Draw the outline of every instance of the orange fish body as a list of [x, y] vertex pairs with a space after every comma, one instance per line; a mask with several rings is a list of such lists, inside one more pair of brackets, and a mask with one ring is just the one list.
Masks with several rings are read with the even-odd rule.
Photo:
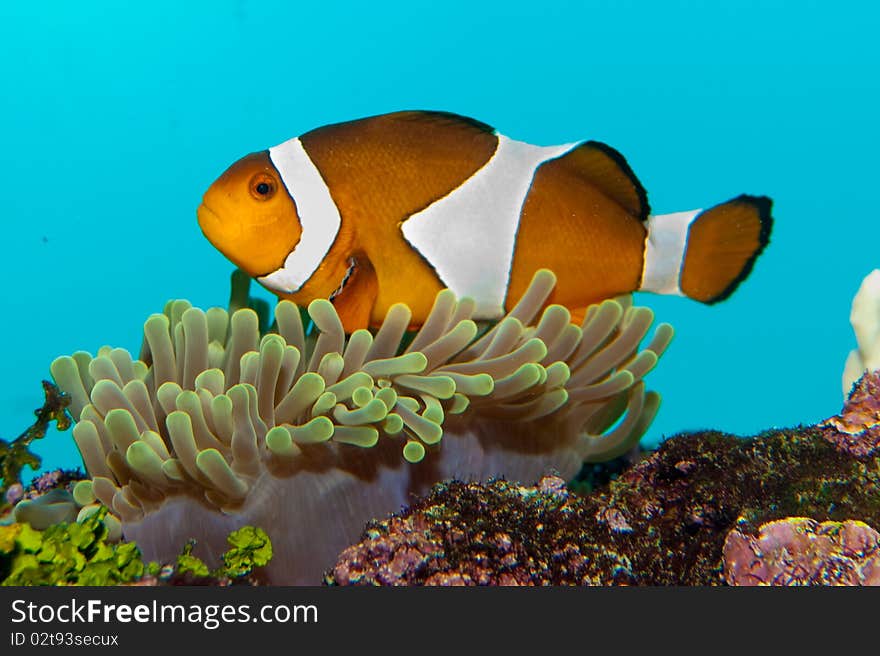
[[651, 216], [644, 189], [620, 154], [604, 144], [589, 141], [544, 148], [508, 139], [481, 122], [446, 113], [413, 111], [383, 115], [319, 128], [266, 151], [251, 154], [232, 165], [206, 192], [197, 216], [205, 236], [236, 265], [278, 295], [304, 305], [316, 298], [331, 298], [348, 331], [380, 323], [392, 304], [404, 301], [411, 309], [413, 326], [423, 323], [439, 290], [445, 287], [476, 300], [476, 318], [498, 319], [519, 299], [537, 269], [550, 268], [559, 278], [552, 301], [576, 310], [607, 298], [639, 290], [682, 295], [710, 304], [727, 297], [747, 274], [770, 236], [770, 199], [744, 195], [707, 210]]

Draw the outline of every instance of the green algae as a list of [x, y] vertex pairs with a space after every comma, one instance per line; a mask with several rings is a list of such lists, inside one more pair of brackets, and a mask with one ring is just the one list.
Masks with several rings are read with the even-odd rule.
[[176, 565], [178, 574], [199, 578], [212, 578], [218, 580], [243, 578], [251, 574], [256, 568], [263, 567], [269, 563], [273, 555], [271, 542], [267, 534], [259, 527], [245, 526], [232, 532], [226, 539], [231, 548], [222, 555], [223, 565], [212, 571], [202, 560], [192, 554], [196, 541], [189, 541], [177, 559]]
[[145, 567], [137, 547], [134, 543], [109, 544], [107, 540], [108, 530], [103, 521], [106, 508], [80, 522], [55, 524], [42, 531], [37, 531], [24, 522], [0, 527], [0, 579], [5, 586], [66, 585], [80, 585], [101, 586], [132, 582], [144, 575]]
[[[114, 543], [108, 539], [109, 531], [105, 523], [106, 508], [100, 507], [97, 511], [77, 522], [55, 524], [42, 531], [34, 529], [27, 523], [16, 523], [0, 526], [0, 580], [4, 586], [72, 585], [104, 586], [139, 582], [145, 575], [156, 576], [164, 569], [159, 563], [143, 561], [137, 545], [132, 542]], [[195, 541], [187, 542], [172, 569], [167, 567], [163, 580], [167, 582], [190, 582], [194, 579], [210, 579], [217, 582], [234, 582], [251, 576], [255, 570], [268, 564], [272, 556], [272, 545], [266, 533], [260, 528], [246, 526], [231, 533], [227, 539], [231, 548], [222, 555], [223, 565], [212, 571], [199, 559], [191, 554]]]

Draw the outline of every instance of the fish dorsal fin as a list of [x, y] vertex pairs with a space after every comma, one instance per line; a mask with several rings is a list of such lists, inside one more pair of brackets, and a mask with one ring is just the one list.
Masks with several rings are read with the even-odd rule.
[[448, 129], [455, 129], [474, 132], [476, 134], [494, 134], [495, 130], [492, 126], [472, 118], [445, 111], [423, 110], [407, 110], [386, 115], [382, 117], [392, 121], [416, 123], [422, 123]]
[[645, 190], [624, 158], [618, 151], [603, 143], [596, 141], [587, 141], [565, 154], [561, 159], [575, 169], [580, 177], [587, 181], [608, 197], [623, 207], [628, 213], [642, 221], [646, 220], [650, 212]]
[[[381, 221], [380, 212], [396, 224], [456, 188], [489, 161], [497, 148], [498, 138], [489, 126], [452, 114], [439, 112], [405, 111], [326, 126], [302, 135], [300, 139], [310, 158], [320, 172], [332, 194], [338, 196], [343, 216], [367, 207], [367, 219], [372, 222]], [[356, 199], [355, 203], [347, 203], [346, 198]]]

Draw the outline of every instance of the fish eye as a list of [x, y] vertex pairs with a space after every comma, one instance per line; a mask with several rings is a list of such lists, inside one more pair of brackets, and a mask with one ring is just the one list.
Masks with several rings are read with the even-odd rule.
[[249, 189], [252, 196], [257, 200], [264, 201], [273, 197], [277, 189], [277, 185], [273, 177], [265, 173], [259, 173], [252, 177], [249, 183]]

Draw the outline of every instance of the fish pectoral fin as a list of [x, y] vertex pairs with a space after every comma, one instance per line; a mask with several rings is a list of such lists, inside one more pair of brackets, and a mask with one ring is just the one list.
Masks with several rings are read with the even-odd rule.
[[574, 324], [578, 326], [582, 325], [582, 324], [587, 312], [588, 307], [582, 307], [580, 308], [573, 308], [570, 310], [571, 314], [570, 323]]
[[378, 281], [375, 270], [369, 260], [362, 256], [355, 258], [355, 266], [348, 280], [340, 293], [333, 297], [332, 302], [342, 322], [345, 331], [348, 335], [358, 329], [369, 327], [371, 314], [378, 295]]

